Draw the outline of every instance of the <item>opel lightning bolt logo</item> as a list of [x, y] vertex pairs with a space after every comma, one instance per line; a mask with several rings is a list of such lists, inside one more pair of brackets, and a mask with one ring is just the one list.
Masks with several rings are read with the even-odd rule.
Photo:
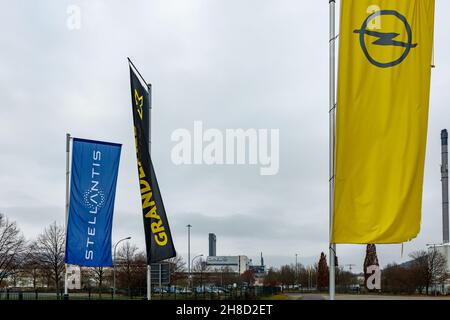
[[143, 95], [140, 96], [137, 90], [135, 88], [135, 93], [134, 95], [135, 99], [135, 103], [137, 110], [138, 113], [141, 120], [143, 119], [143, 104], [144, 100], [143, 99]]
[[[359, 34], [360, 45], [367, 59], [374, 65], [381, 68], [387, 68], [396, 66], [403, 62], [409, 54], [412, 49], [417, 47], [417, 44], [412, 44], [413, 38], [411, 28], [406, 18], [398, 12], [393, 10], [382, 10], [374, 13], [366, 19], [359, 30], [354, 30], [354, 33]], [[403, 42], [394, 40], [401, 34], [395, 32], [380, 32], [369, 30], [368, 27], [369, 23], [374, 19], [381, 16], [392, 16], [401, 21], [405, 28], [407, 36], [407, 42]], [[372, 37], [377, 38], [372, 44], [382, 46], [404, 47], [404, 50], [400, 57], [390, 62], [382, 62], [378, 61], [372, 57], [367, 48], [366, 39], [365, 35]]]

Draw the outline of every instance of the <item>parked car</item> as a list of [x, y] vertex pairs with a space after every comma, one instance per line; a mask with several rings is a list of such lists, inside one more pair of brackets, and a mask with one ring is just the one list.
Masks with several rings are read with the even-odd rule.
[[168, 291], [166, 289], [158, 287], [154, 287], [152, 290], [153, 293], [161, 294], [163, 293], [167, 293]]
[[181, 294], [183, 290], [182, 288], [174, 286], [172, 286], [168, 288], [167, 292], [173, 294]]
[[221, 294], [225, 292], [224, 290], [218, 287], [210, 287], [206, 290], [208, 290], [207, 292], [215, 294]]
[[194, 292], [196, 292], [198, 294], [202, 294], [208, 292], [207, 289], [207, 287], [203, 286], [199, 286], [194, 288]]

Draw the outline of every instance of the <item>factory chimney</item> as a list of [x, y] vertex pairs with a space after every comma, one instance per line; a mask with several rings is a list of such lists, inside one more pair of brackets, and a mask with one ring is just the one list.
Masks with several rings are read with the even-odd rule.
[[216, 256], [216, 235], [213, 233], [209, 233], [209, 256], [213, 257]]
[[442, 204], [443, 226], [443, 243], [445, 244], [449, 243], [449, 201], [448, 178], [448, 132], [445, 128], [441, 133], [442, 160], [441, 169], [442, 193]]

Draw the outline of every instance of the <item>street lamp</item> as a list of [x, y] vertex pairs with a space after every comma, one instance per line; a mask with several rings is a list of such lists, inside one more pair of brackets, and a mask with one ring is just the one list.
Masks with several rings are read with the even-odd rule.
[[295, 275], [297, 287], [298, 287], [298, 258], [299, 254], [297, 252], [295, 255]]
[[[200, 257], [203, 257], [203, 254], [202, 254], [195, 256], [192, 260], [192, 261], [191, 265], [194, 266], [194, 260]], [[193, 286], [192, 277], [190, 274], [190, 283], [191, 287]]]
[[191, 274], [190, 255], [190, 230], [192, 227], [193, 226], [189, 224], [186, 226], [188, 229], [188, 272], [189, 278]]
[[117, 245], [121, 242], [126, 240], [130, 240], [131, 238], [132, 237], [127, 237], [118, 241], [114, 246], [113, 266], [113, 298], [115, 298], [116, 288], [116, 267], [115, 269], [116, 263], [116, 251]]
[[312, 289], [312, 268], [313, 267], [309, 266], [308, 271], [308, 286], [310, 292]]

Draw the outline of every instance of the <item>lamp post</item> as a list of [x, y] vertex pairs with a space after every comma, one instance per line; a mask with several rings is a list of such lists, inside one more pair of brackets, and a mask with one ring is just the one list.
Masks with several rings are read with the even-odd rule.
[[307, 280], [308, 292], [309, 292], [311, 287], [310, 282], [310, 266], [308, 266], [307, 271]]
[[[203, 254], [202, 254], [195, 256], [192, 260], [192, 261], [191, 265], [194, 266], [194, 260], [200, 257], [203, 257]], [[193, 285], [192, 277], [190, 274], [190, 283], [192, 289]]]
[[126, 240], [130, 240], [131, 238], [132, 237], [127, 237], [118, 241], [114, 246], [113, 266], [113, 298], [115, 298], [116, 288], [116, 253], [116, 249], [119, 243]]
[[309, 290], [312, 291], [313, 282], [312, 279], [312, 268], [313, 267], [309, 266], [308, 279], [309, 286]]
[[297, 290], [298, 288], [298, 258], [299, 254], [297, 252], [295, 255], [295, 279], [297, 286]]
[[189, 279], [191, 275], [190, 254], [190, 230], [192, 227], [193, 226], [189, 224], [186, 226], [188, 229], [188, 275]]

